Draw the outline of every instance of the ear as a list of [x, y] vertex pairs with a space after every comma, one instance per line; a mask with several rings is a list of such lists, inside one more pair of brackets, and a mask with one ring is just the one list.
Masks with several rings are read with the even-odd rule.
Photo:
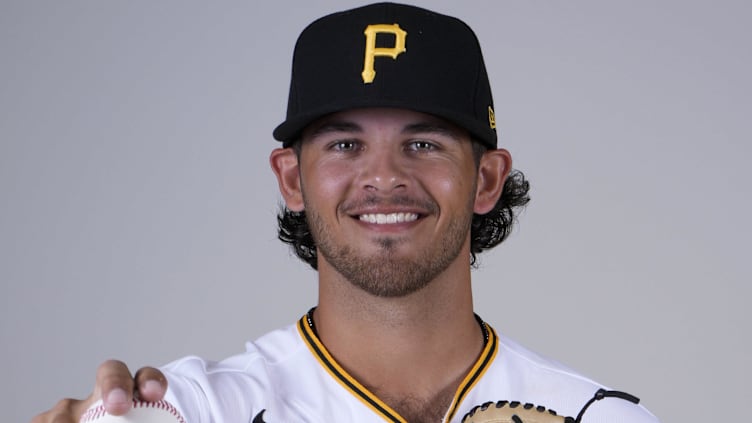
[[277, 178], [280, 192], [288, 209], [299, 212], [304, 210], [304, 205], [301, 187], [298, 158], [296, 152], [291, 148], [278, 148], [273, 150], [270, 156], [270, 165]]
[[474, 205], [474, 212], [477, 214], [486, 214], [492, 210], [501, 196], [506, 179], [512, 168], [512, 159], [510, 153], [506, 150], [500, 149], [486, 151], [481, 158], [478, 169], [476, 194]]

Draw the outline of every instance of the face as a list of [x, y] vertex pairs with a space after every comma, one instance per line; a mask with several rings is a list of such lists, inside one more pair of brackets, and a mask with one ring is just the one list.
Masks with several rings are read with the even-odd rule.
[[419, 290], [458, 260], [467, 261], [469, 256], [469, 233], [476, 200], [478, 173], [469, 136], [464, 130], [432, 116], [411, 111], [392, 109], [357, 109], [331, 115], [309, 126], [303, 135], [298, 167], [302, 204], [318, 249], [320, 272], [330, 267], [357, 286], [374, 295], [388, 297], [403, 296]]

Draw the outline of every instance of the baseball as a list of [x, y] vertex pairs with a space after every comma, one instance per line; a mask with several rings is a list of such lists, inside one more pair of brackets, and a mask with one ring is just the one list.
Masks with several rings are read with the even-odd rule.
[[104, 409], [102, 402], [98, 401], [89, 408], [80, 419], [79, 423], [186, 423], [182, 416], [174, 406], [168, 402], [163, 400], [155, 402], [138, 401], [134, 399], [132, 408], [129, 412], [121, 416], [116, 416], [108, 414]]

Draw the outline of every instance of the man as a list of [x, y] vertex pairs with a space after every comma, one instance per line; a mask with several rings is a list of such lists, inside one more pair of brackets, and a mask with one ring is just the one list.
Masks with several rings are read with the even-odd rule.
[[[165, 398], [176, 406], [187, 422], [457, 422], [476, 405], [500, 399], [542, 405], [574, 417], [601, 386], [504, 338], [473, 313], [470, 270], [476, 254], [501, 242], [507, 236], [517, 208], [526, 204], [528, 185], [521, 173], [512, 170], [511, 155], [498, 147], [490, 87], [478, 42], [470, 28], [457, 19], [409, 6], [380, 3], [324, 17], [303, 30], [295, 49], [287, 118], [273, 133], [284, 145], [271, 153], [270, 161], [286, 206], [279, 216], [280, 238], [291, 245], [297, 254], [319, 272], [319, 302], [298, 323], [260, 338], [246, 352], [215, 364], [190, 356], [160, 369], [142, 368], [133, 379], [123, 363], [112, 361], [99, 366], [94, 394], [84, 401], [66, 400], [34, 421], [77, 421], [85, 409], [100, 397], [111, 414], [122, 414], [130, 408], [132, 394], [148, 401]], [[586, 422], [657, 422], [646, 409], [618, 399], [609, 399], [588, 411]]]

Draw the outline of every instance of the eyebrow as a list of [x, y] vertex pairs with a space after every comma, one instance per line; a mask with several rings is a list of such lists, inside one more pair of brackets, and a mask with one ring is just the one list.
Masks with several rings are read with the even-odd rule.
[[[460, 140], [460, 135], [450, 127], [439, 123], [427, 122], [417, 122], [405, 126], [400, 133], [412, 135], [419, 134], [436, 134], [446, 136], [455, 140]], [[350, 133], [352, 134], [365, 132], [361, 126], [355, 122], [345, 121], [329, 121], [314, 129], [309, 136], [312, 138], [331, 133]]]
[[460, 140], [460, 135], [450, 127], [439, 124], [426, 122], [408, 124], [402, 131], [403, 134], [436, 134], [446, 136], [456, 140]]
[[330, 133], [340, 132], [349, 133], [363, 133], [363, 128], [359, 125], [355, 123], [346, 121], [330, 121], [332, 122], [327, 122], [316, 128], [309, 136], [313, 138]]

